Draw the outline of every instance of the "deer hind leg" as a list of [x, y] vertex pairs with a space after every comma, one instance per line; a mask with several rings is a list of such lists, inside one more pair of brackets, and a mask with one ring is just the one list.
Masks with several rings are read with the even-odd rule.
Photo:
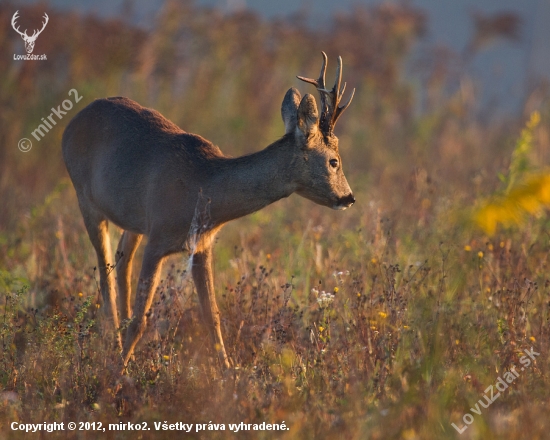
[[119, 293], [119, 304], [122, 320], [129, 319], [131, 316], [131, 289], [132, 267], [132, 262], [136, 251], [142, 239], [142, 235], [128, 231], [124, 231], [120, 239], [117, 250], [117, 256], [118, 260], [117, 265], [117, 281]]
[[142, 266], [136, 294], [133, 318], [127, 330], [122, 356], [124, 366], [126, 366], [138, 342], [142, 336], [146, 328], [147, 320], [147, 315], [150, 309], [158, 282], [164, 256], [157, 251], [154, 241], [150, 238], [145, 248]]
[[192, 273], [194, 282], [198, 293], [202, 314], [207, 326], [216, 351], [222, 365], [226, 368], [230, 367], [229, 361], [225, 349], [221, 332], [220, 315], [215, 296], [212, 267], [212, 246], [207, 246], [192, 256]]
[[100, 276], [100, 286], [105, 316], [112, 316], [116, 334], [116, 340], [120, 348], [122, 346], [119, 331], [119, 320], [117, 312], [115, 280], [113, 273], [114, 269], [108, 232], [108, 219], [92, 207], [79, 199], [79, 204], [90, 240], [96, 251], [98, 262], [98, 268]]

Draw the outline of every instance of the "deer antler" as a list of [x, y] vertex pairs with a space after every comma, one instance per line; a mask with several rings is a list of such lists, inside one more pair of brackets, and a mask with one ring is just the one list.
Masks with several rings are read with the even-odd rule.
[[40, 31], [34, 30], [33, 35], [29, 38], [33, 39], [36, 39], [44, 29], [46, 26], [49, 20], [48, 14], [44, 13], [44, 17], [42, 17], [46, 20], [41, 24], [43, 24], [42, 28]]
[[36, 30], [34, 30], [33, 34], [30, 36], [27, 35], [27, 30], [26, 28], [24, 32], [19, 31], [19, 26], [16, 27], [16, 22], [19, 17], [18, 13], [18, 9], [14, 15], [13, 15], [11, 23], [14, 30], [21, 35], [21, 36], [25, 41], [29, 40], [30, 41], [34, 41], [40, 34], [44, 29], [48, 23], [49, 19], [48, 15], [45, 12], [43, 17], [46, 20], [42, 22], [43, 25], [40, 31]]
[[350, 104], [355, 92], [354, 88], [349, 99], [343, 106], [338, 106], [341, 100], [346, 87], [346, 82], [340, 90], [342, 74], [342, 59], [339, 55], [335, 82], [331, 91], [325, 89], [325, 77], [327, 61], [327, 56], [325, 52], [322, 52], [323, 58], [323, 62], [318, 80], [297, 76], [297, 78], [303, 81], [314, 85], [320, 93], [321, 103], [322, 111], [321, 109], [320, 128], [324, 135], [331, 135], [337, 120], [343, 112]]
[[14, 15], [13, 15], [11, 23], [14, 30], [22, 36], [23, 38], [27, 36], [26, 34], [26, 30], [23, 32], [19, 31], [19, 26], [16, 27], [16, 22], [19, 17], [18, 13], [18, 9]]

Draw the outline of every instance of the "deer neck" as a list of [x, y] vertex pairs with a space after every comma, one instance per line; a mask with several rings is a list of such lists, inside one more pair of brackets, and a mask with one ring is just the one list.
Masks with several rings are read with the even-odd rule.
[[272, 203], [293, 193], [296, 189], [292, 176], [294, 167], [295, 156], [293, 152], [294, 146], [289, 143], [285, 142], [283, 138], [259, 152], [237, 158], [226, 159], [220, 164], [215, 182], [215, 197], [212, 197], [212, 215], [218, 218], [221, 223], [244, 216], [259, 210]]

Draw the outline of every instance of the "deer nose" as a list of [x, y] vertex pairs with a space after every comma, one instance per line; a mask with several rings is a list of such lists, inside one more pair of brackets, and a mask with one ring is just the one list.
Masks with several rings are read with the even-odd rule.
[[351, 193], [348, 195], [343, 197], [338, 200], [338, 206], [345, 208], [349, 207], [355, 203], [355, 199], [352, 193]]

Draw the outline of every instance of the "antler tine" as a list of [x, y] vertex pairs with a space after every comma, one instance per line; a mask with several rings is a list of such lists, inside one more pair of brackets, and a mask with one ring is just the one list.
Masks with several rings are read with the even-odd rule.
[[339, 93], [339, 98], [341, 99], [344, 93], [346, 88], [346, 84], [348, 83], [344, 82], [344, 86], [343, 84], [342, 88]]
[[338, 61], [336, 73], [336, 77], [334, 85], [332, 90], [333, 96], [333, 105], [334, 109], [336, 109], [338, 105], [341, 98], [340, 87], [342, 75], [342, 60], [341, 56], [338, 56]]
[[41, 30], [39, 31], [35, 30], [33, 34], [33, 38], [34, 37], [36, 33], [36, 37], [43, 31], [49, 21], [49, 18], [47, 14], [45, 13], [44, 12], [44, 17], [42, 17], [46, 20], [42, 22], [43, 25]]
[[16, 22], [19, 17], [18, 13], [19, 15], [18, 9], [14, 15], [13, 15], [11, 23], [14, 30], [20, 34], [21, 36], [25, 34], [26, 36], [26, 29], [24, 33], [20, 31], [19, 30], [19, 26], [16, 27]]
[[305, 82], [309, 83], [313, 85], [318, 89], [324, 89], [325, 87], [325, 78], [327, 62], [327, 56], [324, 51], [323, 53], [322, 51], [323, 59], [323, 63], [321, 69], [319, 78], [317, 80], [304, 77], [300, 76], [297, 76], [297, 78]]
[[[340, 115], [344, 112], [344, 110], [348, 108], [354, 96], [355, 92], [355, 88], [354, 88], [347, 102], [342, 106], [340, 106], [336, 107], [333, 114], [331, 127], [334, 127], [335, 124]], [[342, 90], [342, 96], [345, 89], [345, 83], [344, 86]]]

